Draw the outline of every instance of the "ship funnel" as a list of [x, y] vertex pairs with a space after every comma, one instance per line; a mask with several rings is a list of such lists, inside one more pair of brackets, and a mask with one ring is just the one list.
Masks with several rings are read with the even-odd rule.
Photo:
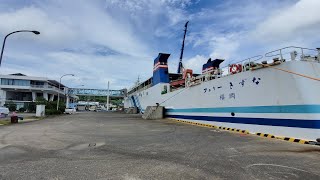
[[211, 60], [211, 59], [210, 57], [206, 64], [203, 64], [202, 73], [204, 74], [211, 71], [215, 69], [219, 69], [220, 64], [225, 60], [223, 59], [219, 59]]
[[163, 53], [159, 53], [158, 57], [154, 59], [153, 76], [153, 85], [155, 85], [159, 83], [169, 83], [169, 77], [167, 61], [170, 55], [170, 54]]

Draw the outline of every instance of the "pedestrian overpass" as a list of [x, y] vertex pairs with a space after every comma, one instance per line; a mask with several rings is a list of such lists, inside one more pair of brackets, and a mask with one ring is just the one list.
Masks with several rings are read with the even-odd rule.
[[[68, 88], [68, 94], [71, 95], [88, 96], [108, 96], [108, 90], [106, 89], [96, 89], [78, 88]], [[109, 90], [109, 96], [112, 97], [124, 97], [126, 92], [126, 89], [121, 89], [123, 90]]]

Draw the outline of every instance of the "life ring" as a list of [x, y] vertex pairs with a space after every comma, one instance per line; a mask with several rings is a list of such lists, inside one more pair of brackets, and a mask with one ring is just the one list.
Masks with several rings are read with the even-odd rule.
[[242, 71], [242, 65], [240, 64], [233, 64], [231, 65], [230, 66], [229, 71], [233, 74], [234, 74], [238, 73]]

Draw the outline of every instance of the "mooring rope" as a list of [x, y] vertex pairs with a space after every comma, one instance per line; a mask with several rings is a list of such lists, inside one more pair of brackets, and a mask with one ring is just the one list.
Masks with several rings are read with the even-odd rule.
[[302, 74], [287, 70], [275, 67], [270, 65], [263, 64], [259, 64], [257, 65], [261, 65], [265, 67], [269, 67], [275, 69], [285, 72], [296, 75], [306, 78], [311, 79], [316, 81], [320, 81], [320, 78], [317, 78], [309, 76]]
[[168, 100], [174, 97], [182, 92], [187, 89], [189, 88], [185, 87], [184, 89], [172, 96], [168, 98], [159, 104], [160, 105], [167, 101]]

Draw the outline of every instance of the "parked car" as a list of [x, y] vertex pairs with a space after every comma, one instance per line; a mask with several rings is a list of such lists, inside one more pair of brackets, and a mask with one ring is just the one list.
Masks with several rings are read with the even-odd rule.
[[97, 107], [94, 105], [92, 105], [89, 107], [89, 111], [96, 111]]
[[96, 109], [97, 113], [99, 111], [102, 111], [102, 107], [101, 106], [97, 106]]
[[76, 108], [66, 108], [65, 110], [65, 114], [75, 114], [76, 112]]
[[9, 109], [5, 107], [0, 107], [0, 117], [7, 117], [9, 113]]

